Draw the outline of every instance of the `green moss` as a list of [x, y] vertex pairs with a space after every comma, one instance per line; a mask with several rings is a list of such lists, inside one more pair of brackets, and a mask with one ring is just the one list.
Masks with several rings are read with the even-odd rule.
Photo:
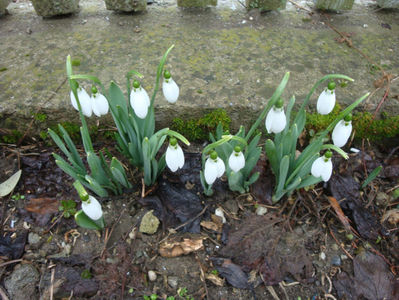
[[229, 130], [231, 119], [223, 109], [217, 109], [207, 114], [201, 118], [197, 119], [193, 119], [185, 120], [178, 118], [173, 119], [172, 124], [172, 129], [178, 131], [190, 140], [202, 140], [207, 139], [210, 133], [214, 133], [216, 128], [219, 123], [221, 123], [225, 131]]
[[[80, 141], [81, 140], [80, 133], [80, 126], [76, 124], [69, 122], [61, 122], [60, 125], [62, 125], [67, 132], [71, 138], [75, 143]], [[49, 127], [60, 136], [61, 134], [58, 128], [58, 125], [54, 125], [54, 126]]]
[[38, 113], [34, 114], [35, 121], [36, 120], [40, 122], [42, 122], [46, 121], [47, 117], [47, 115], [43, 113]]
[[[387, 138], [391, 138], [399, 135], [399, 115], [390, 116], [385, 112], [380, 113], [380, 118], [373, 120], [373, 113], [365, 112], [354, 113], [352, 122], [355, 133], [355, 137], [361, 139], [365, 138], [375, 142]], [[336, 118], [340, 111], [339, 105], [337, 104], [332, 112], [328, 115], [321, 115], [317, 113], [307, 115], [306, 129], [311, 137], [315, 133], [323, 130]]]
[[79, 59], [73, 59], [71, 63], [72, 63], [72, 66], [80, 66], [81, 63]]
[[22, 133], [20, 131], [16, 130], [11, 130], [11, 132], [12, 133], [1, 136], [0, 137], [0, 141], [4, 143], [10, 144], [14, 144], [18, 142], [18, 140], [22, 137]]
[[1, 67], [3, 68], [0, 68], [0, 72], [3, 72], [9, 69], [5, 67]]

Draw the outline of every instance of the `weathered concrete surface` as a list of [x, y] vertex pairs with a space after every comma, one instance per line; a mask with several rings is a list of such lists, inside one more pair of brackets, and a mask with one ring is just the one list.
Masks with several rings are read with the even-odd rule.
[[[80, 67], [75, 67], [76, 72], [96, 75], [107, 85], [112, 78], [125, 89], [125, 73], [133, 68], [145, 75], [142, 82], [148, 91], [152, 91], [157, 66], [164, 51], [172, 44], [176, 45], [169, 57], [167, 64], [180, 88], [180, 98], [175, 105], [168, 104], [160, 93], [156, 99], [157, 117], [161, 125], [166, 125], [174, 116], [193, 117], [214, 108], [224, 108], [231, 114], [234, 125], [255, 119], [287, 70], [291, 72], [291, 78], [284, 95], [286, 102], [293, 93], [300, 102], [315, 82], [324, 75], [330, 73], [343, 73], [355, 79], [347, 88], [337, 88], [338, 102], [349, 103], [367, 92], [374, 90], [373, 82], [380, 76], [360, 54], [343, 43], [336, 42], [338, 35], [324, 24], [325, 18], [317, 13], [311, 17], [304, 11], [298, 11], [288, 2], [287, 10], [259, 15], [253, 12], [248, 13], [235, 2], [222, 2], [215, 8], [200, 11], [184, 10], [177, 8], [175, 3], [163, 2], [149, 6], [146, 13], [136, 14], [117, 14], [106, 10], [104, 3], [81, 1], [81, 13], [68, 18], [44, 19], [36, 15], [28, 2], [11, 3], [9, 7], [10, 15], [0, 19], [0, 103], [1, 127], [25, 126], [37, 110], [47, 114], [49, 125], [63, 120], [76, 121], [79, 117], [70, 104], [69, 87], [65, 84], [54, 93], [65, 77], [65, 59], [68, 54], [81, 61]], [[342, 32], [350, 33], [353, 44], [377, 63], [384, 65], [387, 71], [398, 75], [399, 67], [399, 12], [374, 11], [376, 7], [355, 3], [353, 10], [344, 14], [330, 15], [330, 23]], [[399, 112], [399, 102], [392, 97], [399, 94], [399, 79], [391, 84], [391, 97], [385, 101], [382, 109], [390, 114]], [[372, 111], [383, 96], [381, 89], [362, 108]]]

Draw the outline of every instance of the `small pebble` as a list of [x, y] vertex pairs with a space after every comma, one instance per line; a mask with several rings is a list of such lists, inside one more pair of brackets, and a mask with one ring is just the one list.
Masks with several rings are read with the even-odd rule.
[[341, 259], [338, 255], [334, 255], [331, 260], [331, 264], [336, 266], [340, 266], [341, 264]]
[[260, 216], [265, 215], [267, 212], [268, 211], [266, 207], [262, 206], [258, 206], [256, 210], [256, 214]]
[[215, 215], [220, 217], [222, 218], [222, 222], [223, 224], [226, 223], [226, 218], [225, 218], [223, 210], [221, 208], [217, 208], [215, 211]]
[[151, 282], [153, 282], [157, 279], [157, 275], [153, 270], [149, 270], [151, 271], [148, 271], [148, 277]]
[[167, 281], [168, 281], [169, 286], [173, 288], [173, 289], [177, 288], [178, 284], [178, 277], [174, 276], [169, 276]]
[[323, 252], [322, 251], [319, 255], [319, 256], [321, 260], [325, 260], [326, 258], [326, 254]]

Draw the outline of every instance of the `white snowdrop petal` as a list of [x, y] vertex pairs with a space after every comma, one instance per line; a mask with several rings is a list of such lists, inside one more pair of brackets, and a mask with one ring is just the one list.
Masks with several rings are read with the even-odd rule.
[[177, 100], [179, 96], [179, 88], [178, 86], [172, 78], [167, 79], [169, 80], [164, 79], [162, 87], [164, 96], [169, 103], [175, 103]]
[[217, 176], [218, 178], [222, 176], [223, 176], [223, 175], [225, 171], [225, 165], [223, 161], [223, 160], [218, 157], [216, 162], [217, 168]]
[[180, 146], [178, 144], [176, 147], [172, 146], [169, 145], [167, 149], [165, 158], [166, 162], [167, 165], [172, 172], [174, 172], [183, 167], [184, 163], [184, 154]]
[[274, 118], [272, 126], [272, 132], [276, 133], [276, 134], [281, 132], [285, 129], [286, 123], [286, 117], [283, 109], [279, 109], [275, 110]]
[[99, 108], [97, 104], [96, 98], [92, 95], [91, 97], [92, 105], [92, 110], [94, 114], [98, 117], [102, 116], [101, 115], [100, 110], [99, 112]]
[[324, 162], [324, 166], [322, 170], [321, 176], [324, 182], [327, 182], [330, 178], [332, 174], [332, 162], [330, 158], [327, 162]]
[[95, 221], [101, 218], [103, 214], [102, 210], [101, 205], [97, 200], [97, 199], [92, 196], [89, 196], [89, 198], [87, 201], [83, 201], [82, 204], [82, 209], [85, 214], [91, 219]]
[[329, 114], [333, 109], [335, 105], [336, 99], [335, 95], [335, 91], [331, 91], [327, 89], [326, 88], [319, 96], [317, 103], [317, 112], [323, 115]]
[[169, 168], [172, 172], [176, 172], [178, 169], [177, 153], [173, 146], [168, 146], [165, 157], [166, 163]]
[[78, 110], [78, 107], [77, 102], [75, 96], [72, 91], [71, 89], [70, 95], [71, 103], [73, 107], [77, 110]]
[[346, 121], [342, 120], [337, 123], [337, 124], [334, 128], [334, 129], [332, 133], [332, 139], [335, 146], [339, 147], [343, 147], [347, 142], [351, 134], [352, 128], [352, 124], [350, 123], [346, 125], [345, 126]]
[[176, 148], [177, 156], [177, 164], [179, 168], [183, 168], [185, 161], [185, 159], [184, 154], [182, 149], [178, 144], [177, 146], [177, 150]]
[[218, 172], [217, 165], [211, 158], [208, 158], [205, 163], [204, 172], [205, 181], [206, 181], [208, 185], [209, 185], [213, 184], [217, 177]]
[[228, 163], [229, 163], [229, 166], [232, 171], [237, 172], [242, 169], [245, 165], [245, 158], [242, 152], [239, 152], [237, 156], [235, 151], [232, 151], [234, 152], [230, 155]]
[[274, 109], [272, 109], [274, 108], [270, 109], [267, 115], [265, 123], [266, 128], [268, 133], [271, 133], [272, 125], [274, 117]]
[[275, 134], [279, 133], [283, 131], [286, 125], [286, 117], [283, 109], [277, 109], [273, 107], [268, 113], [266, 118], [265, 125], [268, 132], [269, 133], [275, 133]]
[[79, 87], [78, 90], [78, 99], [79, 99], [83, 114], [88, 117], [91, 117], [92, 113], [92, 99], [84, 89]]
[[326, 163], [325, 159], [327, 159], [323, 156], [324, 157], [320, 157], [313, 162], [311, 170], [311, 174], [315, 177], [322, 177], [322, 180], [326, 182], [329, 180], [332, 174], [332, 162], [330, 158]]
[[149, 105], [150, 107], [150, 99], [148, 94], [144, 88], [140, 87], [139, 90], [140, 88], [140, 92], [148, 107]]
[[311, 174], [315, 177], [320, 177], [323, 168], [324, 160], [324, 156], [316, 159], [313, 163], [311, 169]]
[[147, 116], [148, 110], [148, 103], [144, 93], [141, 90], [137, 89], [132, 89], [130, 96], [130, 103], [135, 113], [139, 118], [143, 119]]
[[100, 93], [98, 93], [94, 99], [95, 100], [95, 104], [93, 104], [93, 113], [94, 111], [94, 107], [96, 107], [96, 109], [99, 113], [101, 117], [101, 115], [105, 115], [108, 113], [109, 107], [108, 101], [105, 96]]

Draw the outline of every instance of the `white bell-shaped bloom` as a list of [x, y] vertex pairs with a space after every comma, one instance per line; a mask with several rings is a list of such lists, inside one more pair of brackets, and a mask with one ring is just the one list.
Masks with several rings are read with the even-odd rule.
[[269, 134], [270, 133], [275, 133], [275, 134], [279, 133], [283, 131], [286, 125], [286, 117], [283, 108], [279, 108], [273, 107], [274, 108], [270, 109], [267, 115], [265, 123], [266, 128]]
[[223, 175], [225, 171], [225, 165], [223, 161], [223, 160], [218, 157], [216, 161], [217, 169], [217, 176], [218, 178], [223, 176]]
[[347, 142], [351, 134], [352, 130], [352, 126], [351, 121], [340, 120], [336, 125], [332, 133], [332, 139], [335, 146], [339, 147], [343, 147]]
[[162, 88], [164, 96], [169, 103], [174, 103], [178, 100], [179, 94], [179, 88], [178, 86], [171, 76], [169, 71], [166, 70], [164, 73], [164, 76]]
[[231, 154], [228, 161], [229, 166], [232, 171], [237, 172], [244, 168], [245, 164], [245, 158], [240, 148], [238, 146], [238, 149], [234, 149], [234, 150]]
[[[91, 117], [92, 113], [92, 100], [91, 98], [85, 90], [84, 88], [78, 87], [77, 89], [77, 93], [80, 104], [82, 109], [82, 113], [87, 117]], [[77, 110], [79, 110], [78, 107], [76, 98], [72, 91], [70, 93], [71, 102], [73, 107]]]
[[91, 97], [92, 103], [92, 109], [94, 114], [98, 117], [105, 115], [108, 113], [109, 107], [108, 101], [105, 96], [100, 93], [93, 93]]
[[326, 115], [330, 113], [333, 109], [336, 101], [335, 91], [333, 88], [332, 90], [327, 88], [319, 95], [317, 103], [317, 110], [319, 114]]
[[101, 206], [101, 205], [97, 200], [97, 199], [90, 195], [87, 201], [82, 201], [82, 209], [85, 214], [91, 219], [95, 221], [100, 219], [102, 217], [103, 213]]
[[[210, 185], [213, 184], [215, 180], [223, 175], [225, 171], [225, 166], [223, 160], [222, 160], [218, 157], [217, 156], [217, 152], [213, 152], [210, 157], [206, 160], [204, 170], [204, 174], [205, 180], [209, 186]], [[216, 153], [216, 159], [215, 157], [215, 153]]]
[[183, 167], [185, 161], [184, 154], [181, 148], [177, 143], [176, 139], [171, 139], [170, 143], [166, 151], [166, 157], [165, 155], [166, 163], [167, 165], [172, 172], [174, 172]]
[[331, 157], [327, 158], [324, 154], [324, 156], [317, 158], [313, 163], [311, 169], [311, 174], [315, 177], [321, 177], [324, 182], [327, 182], [330, 178], [332, 174], [332, 164]]
[[134, 87], [133, 87], [130, 94], [130, 103], [135, 113], [139, 118], [143, 119], [147, 116], [148, 110], [149, 105], [150, 107], [150, 100], [148, 95], [146, 91], [140, 86], [136, 88]]

